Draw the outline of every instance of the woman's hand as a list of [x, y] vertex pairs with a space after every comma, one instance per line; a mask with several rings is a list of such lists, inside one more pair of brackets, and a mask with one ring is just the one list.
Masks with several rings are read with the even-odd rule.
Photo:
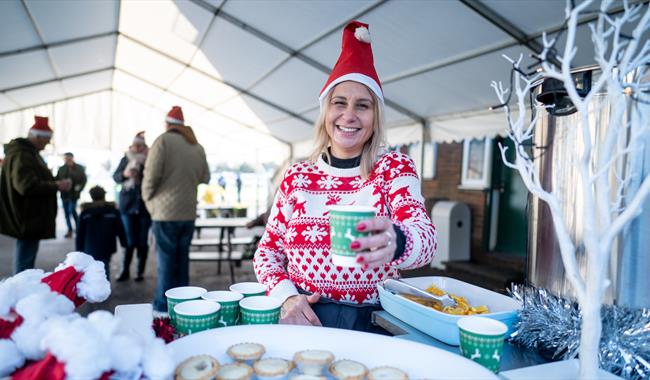
[[322, 326], [320, 321], [310, 306], [312, 304], [317, 302], [320, 298], [320, 293], [316, 292], [309, 296], [303, 295], [297, 295], [287, 298], [283, 304], [281, 309], [280, 324], [309, 325], [318, 326]]
[[358, 253], [356, 257], [356, 262], [362, 265], [363, 270], [372, 269], [388, 263], [393, 260], [397, 246], [396, 245], [396, 236], [391, 219], [384, 217], [377, 217], [375, 218], [362, 221], [357, 224], [357, 230], [363, 232], [372, 232], [371, 236], [359, 238], [351, 243], [350, 249]]

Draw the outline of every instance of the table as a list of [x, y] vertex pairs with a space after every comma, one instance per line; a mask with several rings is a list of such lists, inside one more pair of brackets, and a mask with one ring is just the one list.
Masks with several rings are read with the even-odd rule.
[[[423, 333], [407, 324], [385, 311], [377, 311], [372, 314], [372, 322], [378, 325], [385, 329], [397, 338], [413, 341], [436, 347], [455, 354], [461, 355], [458, 346], [454, 346], [448, 345], [430, 336]], [[536, 353], [522, 350], [506, 342], [504, 345], [501, 367], [501, 372], [546, 363], [547, 361]]]
[[[235, 283], [234, 266], [235, 262], [242, 261], [243, 253], [238, 256], [233, 256], [233, 251], [232, 236], [236, 228], [244, 227], [252, 219], [246, 218], [200, 218], [195, 221], [195, 229], [197, 233], [197, 237], [200, 237], [201, 230], [207, 228], [220, 228], [221, 232], [217, 251], [212, 253], [200, 252], [190, 252], [190, 260], [213, 261], [218, 261], [217, 273], [221, 274], [221, 261], [227, 261], [229, 265], [231, 278], [231, 282]], [[223, 245], [224, 231], [226, 231], [226, 251], [223, 250]]]

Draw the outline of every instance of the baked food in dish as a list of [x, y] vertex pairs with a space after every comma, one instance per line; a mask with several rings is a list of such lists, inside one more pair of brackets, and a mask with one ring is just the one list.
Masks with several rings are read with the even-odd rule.
[[408, 380], [408, 375], [403, 371], [397, 368], [388, 366], [382, 366], [371, 369], [368, 374], [368, 380]]
[[216, 380], [248, 380], [252, 378], [253, 374], [253, 368], [246, 364], [238, 362], [222, 365], [218, 370], [216, 374]]
[[265, 352], [265, 347], [258, 343], [254, 343], [247, 342], [243, 343], [239, 343], [231, 346], [227, 349], [227, 353], [233, 360], [241, 362], [245, 362], [249, 364], [261, 358]]
[[177, 366], [175, 372], [175, 380], [208, 380], [213, 379], [220, 366], [219, 362], [216, 359], [209, 355], [196, 355], [198, 356], [193, 356], [186, 359]]
[[279, 358], [267, 358], [256, 361], [253, 365], [257, 378], [262, 380], [271, 379], [275, 380], [278, 379], [285, 379], [293, 367], [293, 363], [291, 361]]
[[328, 367], [333, 362], [334, 356], [330, 351], [322, 350], [305, 350], [294, 353], [293, 361], [303, 375], [304, 374], [317, 376], [322, 374], [324, 369]]
[[343, 380], [363, 380], [368, 372], [367, 368], [362, 364], [358, 362], [351, 360], [343, 359], [345, 360], [339, 360], [335, 362], [330, 365], [330, 372], [336, 379]]

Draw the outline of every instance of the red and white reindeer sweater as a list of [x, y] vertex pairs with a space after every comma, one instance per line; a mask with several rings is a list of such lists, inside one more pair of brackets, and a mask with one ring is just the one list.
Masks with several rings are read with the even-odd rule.
[[[435, 228], [426, 212], [414, 163], [408, 156], [397, 152], [388, 152], [381, 157], [367, 180], [362, 179], [359, 167], [344, 169], [332, 167], [321, 158], [316, 165], [309, 162], [299, 162], [289, 168], [281, 184], [270, 213], [265, 232], [260, 242], [254, 258], [254, 268], [259, 281], [268, 286], [270, 295], [283, 300], [298, 293], [296, 286], [309, 292], [319, 292], [325, 297], [339, 301], [355, 303], [378, 303], [377, 284], [387, 278], [399, 278], [399, 270], [417, 268], [429, 264], [437, 248]], [[387, 216], [404, 233], [406, 240], [404, 253], [396, 260], [379, 267], [365, 271], [358, 267], [346, 267], [334, 266], [331, 261], [330, 249], [328, 205], [362, 205], [374, 207], [378, 216]]]

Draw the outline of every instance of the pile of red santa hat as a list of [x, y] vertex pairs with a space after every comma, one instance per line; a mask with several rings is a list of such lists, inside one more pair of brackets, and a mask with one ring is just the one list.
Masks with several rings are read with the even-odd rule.
[[165, 378], [173, 372], [171, 356], [163, 341], [156, 338], [152, 330], [150, 336], [142, 337], [123, 330], [118, 320], [109, 312], [97, 311], [84, 318], [74, 312], [75, 307], [85, 302], [103, 302], [110, 294], [110, 284], [106, 278], [104, 264], [81, 252], [71, 252], [53, 273], [45, 273], [41, 270], [26, 270], [0, 283], [0, 378], [11, 374], [13, 379], [99, 378], [112, 373], [139, 373], [151, 378]]

